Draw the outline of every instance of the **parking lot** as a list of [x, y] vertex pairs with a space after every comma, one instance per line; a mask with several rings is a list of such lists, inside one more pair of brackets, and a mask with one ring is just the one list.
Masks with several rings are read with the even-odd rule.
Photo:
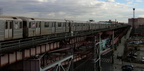
[[[144, 71], [144, 63], [140, 62], [144, 59], [141, 58], [144, 57], [144, 47], [137, 47], [137, 51], [133, 46], [132, 48], [134, 49], [126, 52], [128, 53], [123, 55], [123, 53], [122, 53], [124, 49], [123, 50], [124, 46], [121, 44], [116, 48], [119, 48], [115, 51], [114, 58], [115, 58], [114, 61], [114, 71], [122, 71], [121, 68], [122, 66], [127, 65], [133, 65], [133, 70], [131, 71]], [[122, 60], [120, 59], [118, 59], [117, 56], [120, 55], [121, 53], [122, 55], [127, 57], [127, 60], [120, 61]]]
[[123, 37], [121, 41], [121, 42], [117, 48], [116, 52], [115, 50], [114, 53], [114, 63], [113, 67], [114, 71], [122, 71], [121, 67], [125, 65], [133, 65], [133, 70], [131, 71], [144, 71], [144, 64], [142, 63], [141, 62], [142, 58], [144, 55], [144, 47], [132, 47], [134, 51], [132, 51], [134, 54], [135, 55], [132, 54], [133, 57], [134, 55], [133, 59], [134, 58], [133, 62], [130, 58], [130, 61], [126, 61], [122, 58], [123, 59], [119, 59], [118, 56], [127, 56], [127, 54], [129, 54], [131, 51], [130, 49], [130, 51], [126, 51], [126, 53], [127, 53], [126, 55], [124, 51], [126, 50], [125, 47], [126, 47], [125, 43], [127, 43], [127, 39], [129, 38], [129, 34], [131, 33], [128, 33], [125, 38]]
[[132, 71], [144, 71], [144, 68], [134, 68], [134, 70]]
[[[144, 71], [144, 62], [141, 61], [144, 61], [144, 47], [139, 47], [137, 48], [141, 50], [139, 51], [137, 51], [138, 56], [137, 54], [137, 61], [138, 59], [137, 65], [136, 63], [133, 71]], [[140, 66], [140, 64], [141, 64], [141, 65]]]
[[[133, 71], [144, 71], [144, 47], [137, 47], [137, 50], [134, 48], [133, 47], [129, 47], [131, 50], [127, 52], [126, 57], [123, 63], [126, 64], [130, 64], [134, 66]], [[134, 49], [131, 49], [132, 48]]]
[[125, 61], [127, 62], [138, 63], [144, 64], [144, 47], [137, 47], [137, 50], [133, 49], [131, 48], [133, 47], [129, 47], [131, 50], [128, 51], [125, 57]]
[[139, 62], [140, 63], [144, 64], [144, 47], [137, 47], [141, 50], [136, 52], [138, 53], [137, 59]]

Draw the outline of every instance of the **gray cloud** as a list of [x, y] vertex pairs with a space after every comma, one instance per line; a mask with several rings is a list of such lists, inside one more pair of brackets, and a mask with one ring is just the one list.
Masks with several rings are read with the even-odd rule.
[[131, 5], [127, 3], [128, 4], [117, 3], [113, 0], [102, 1], [98, 0], [76, 0], [78, 1], [70, 0], [10, 0], [12, 1], [6, 0], [0, 0], [0, 8], [3, 8], [3, 15], [21, 16], [34, 17], [54, 18], [69, 19], [87, 20], [91, 18], [92, 19], [99, 21], [100, 20], [106, 20], [113, 19], [111, 20], [117, 19], [121, 21], [123, 21], [127, 22], [127, 18], [131, 17], [131, 9], [128, 7], [131, 7]]

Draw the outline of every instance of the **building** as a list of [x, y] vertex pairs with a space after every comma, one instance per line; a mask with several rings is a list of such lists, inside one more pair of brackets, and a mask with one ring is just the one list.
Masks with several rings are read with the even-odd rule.
[[113, 21], [109, 20], [110, 21], [100, 21], [97, 23], [104, 24], [117, 24], [118, 22], [117, 21]]
[[128, 21], [128, 25], [129, 23], [132, 27], [133, 25], [134, 23], [135, 28], [138, 28], [142, 25], [144, 25], [144, 18], [129, 18]]
[[132, 26], [133, 28], [134, 26], [135, 33], [138, 34], [144, 34], [144, 30], [143, 32], [144, 26], [144, 18], [129, 18], [128, 20], [128, 24]]

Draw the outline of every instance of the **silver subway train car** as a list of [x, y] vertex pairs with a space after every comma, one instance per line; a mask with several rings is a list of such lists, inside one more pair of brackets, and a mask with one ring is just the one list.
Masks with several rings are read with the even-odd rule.
[[23, 37], [23, 24], [22, 19], [21, 19], [17, 17], [4, 16], [0, 16], [0, 40], [8, 40], [12, 39], [21, 38]]
[[62, 19], [54, 19], [38, 18], [22, 17], [5, 16], [0, 16], [0, 41], [15, 39], [22, 38], [37, 36], [41, 36], [45, 35], [54, 34], [70, 32], [85, 31], [90, 30], [101, 29], [108, 28], [116, 26], [120, 26], [121, 25], [111, 24], [102, 24], [94, 23], [83, 21], [66, 20]]

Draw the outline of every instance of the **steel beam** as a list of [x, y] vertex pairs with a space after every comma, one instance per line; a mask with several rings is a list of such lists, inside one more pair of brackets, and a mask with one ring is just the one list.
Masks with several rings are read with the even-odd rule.
[[[40, 71], [45, 71], [55, 66], [59, 66], [62, 67], [63, 71], [69, 71], [70, 68], [67, 69], [69, 70], [65, 70], [62, 66], [62, 64], [61, 66], [62, 62], [67, 61], [65, 60], [71, 59], [71, 61], [72, 63], [73, 55], [69, 56], [68, 56], [62, 59], [51, 64], [43, 68], [40, 68]], [[57, 69], [56, 71], [58, 71]], [[70, 64], [71, 64], [71, 63], [70, 62]], [[70, 67], [70, 66], [69, 65], [69, 67]]]

